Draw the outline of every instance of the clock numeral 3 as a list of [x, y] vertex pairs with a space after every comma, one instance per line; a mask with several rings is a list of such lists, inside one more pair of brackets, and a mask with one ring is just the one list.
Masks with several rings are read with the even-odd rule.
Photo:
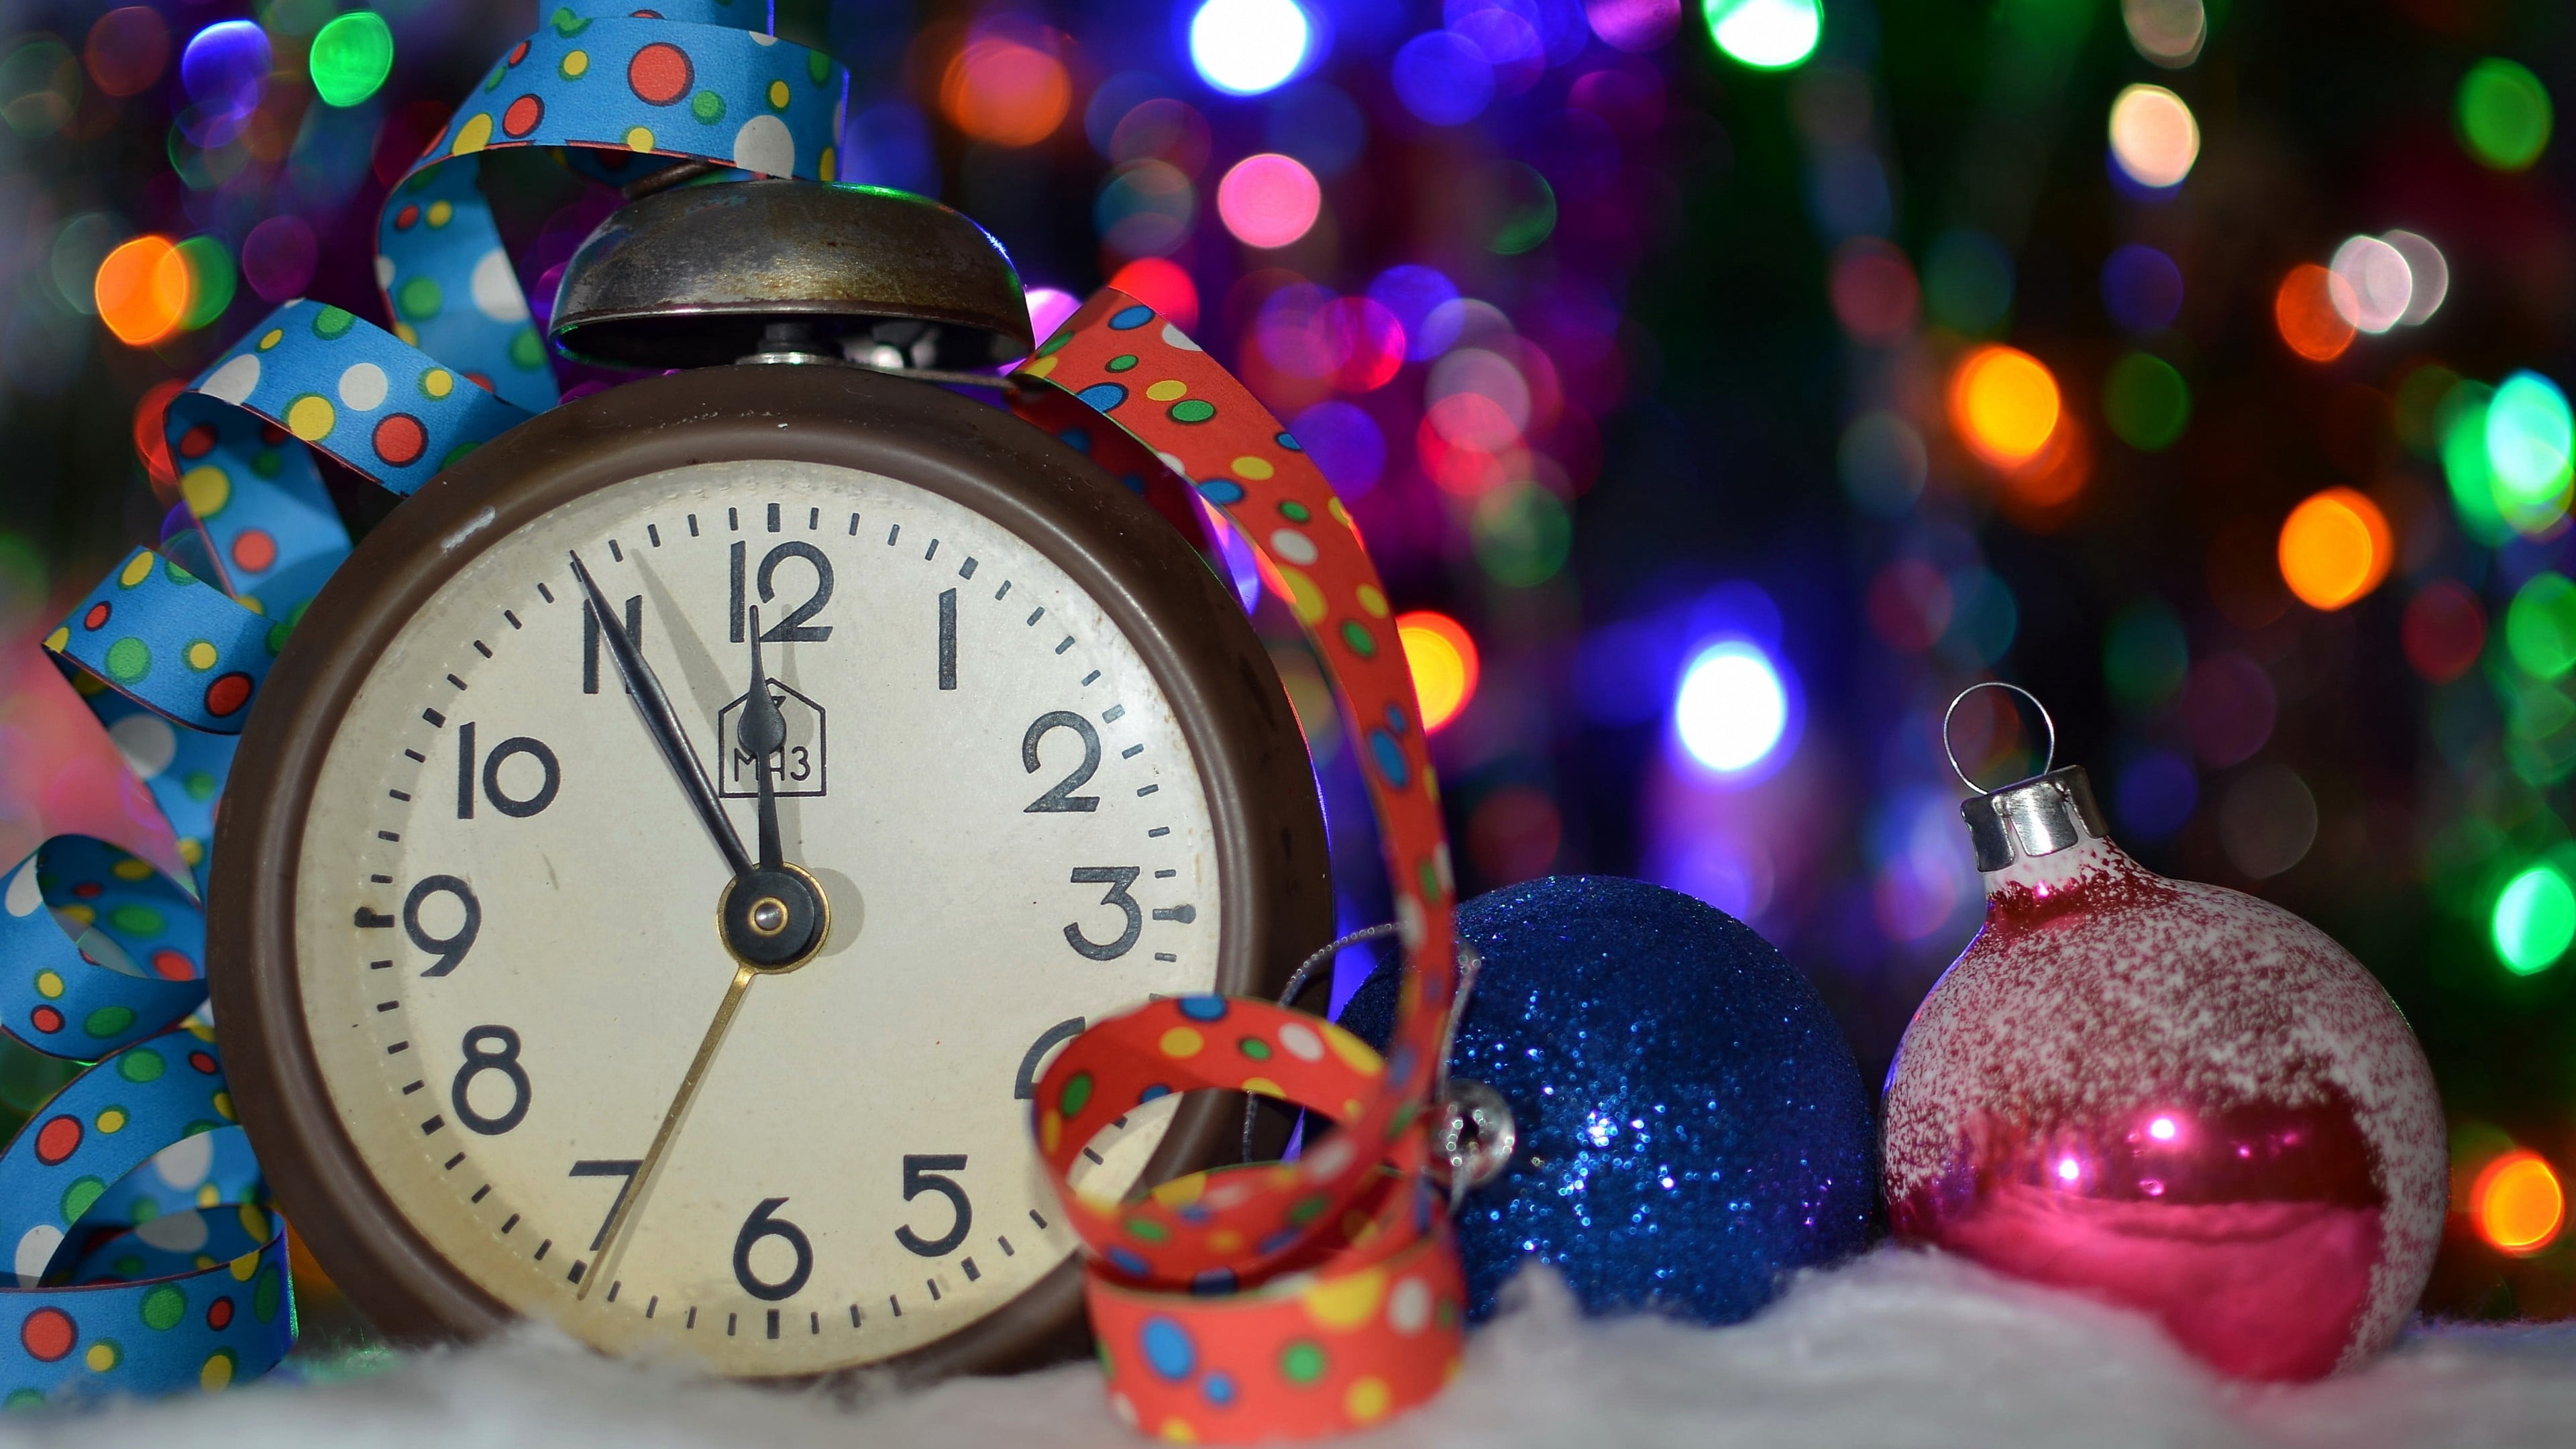
[[[768, 1302], [790, 1298], [804, 1286], [812, 1272], [813, 1260], [809, 1239], [795, 1224], [771, 1215], [788, 1201], [785, 1197], [763, 1199], [743, 1224], [733, 1250], [733, 1267], [738, 1282], [749, 1295]], [[751, 1261], [752, 1249], [761, 1239], [773, 1237], [783, 1240], [794, 1253], [794, 1268], [785, 1278], [775, 1282], [764, 1281], [755, 1273]]]
[[1100, 904], [1117, 906], [1124, 914], [1124, 930], [1114, 941], [1104, 944], [1092, 942], [1081, 931], [1078, 923], [1068, 923], [1063, 929], [1068, 944], [1081, 955], [1096, 961], [1110, 961], [1121, 957], [1135, 945], [1140, 935], [1143, 922], [1143, 909], [1128, 893], [1128, 888], [1141, 874], [1140, 867], [1076, 867], [1071, 870], [1070, 881], [1077, 884], [1106, 884], [1110, 887]]
[[949, 1230], [934, 1240], [917, 1235], [908, 1224], [897, 1227], [895, 1235], [902, 1246], [923, 1257], [939, 1257], [954, 1250], [965, 1240], [972, 1223], [972, 1207], [964, 1187], [945, 1173], [964, 1171], [968, 1157], [961, 1155], [907, 1155], [902, 1159], [904, 1200], [909, 1201], [927, 1192], [946, 1196], [954, 1210], [954, 1218]]
[[[834, 592], [834, 572], [828, 557], [815, 544], [793, 539], [769, 549], [755, 572], [759, 601], [767, 605], [776, 597], [774, 574], [784, 559], [802, 559], [815, 570], [815, 587], [809, 596], [760, 634], [763, 642], [821, 642], [829, 639], [833, 626], [806, 623], [822, 610]], [[747, 545], [736, 541], [730, 551], [731, 603], [730, 641], [745, 642]]]
[[[440, 977], [449, 974], [465, 957], [479, 933], [481, 914], [479, 902], [467, 882], [453, 875], [439, 874], [423, 878], [407, 894], [400, 917], [406, 935], [415, 947], [437, 959], [419, 974], [425, 977]], [[442, 938], [429, 935], [421, 920], [422, 908], [431, 897], [441, 894], [452, 894], [463, 907], [463, 922], [452, 935]]]
[[[521, 736], [505, 740], [483, 758], [480, 774], [482, 792], [494, 809], [511, 818], [526, 818], [542, 812], [553, 802], [560, 788], [561, 772], [558, 759], [547, 745], [537, 739]], [[476, 723], [467, 721], [459, 726], [459, 756], [457, 812], [458, 819], [474, 819], [476, 800]], [[538, 787], [524, 797], [513, 797], [503, 787], [501, 776], [504, 765], [521, 755], [533, 759], [541, 773]]]
[[[582, 610], [583, 624], [582, 688], [584, 694], [600, 693], [600, 657], [602, 641], [598, 616], [586, 607]], [[642, 648], [642, 596], [637, 595], [628, 597], [624, 605], [624, 631], [638, 650]]]
[[1025, 732], [1021, 751], [1025, 771], [1034, 774], [1041, 768], [1039, 743], [1048, 734], [1061, 728], [1075, 731], [1083, 746], [1084, 756], [1080, 766], [1026, 808], [1023, 813], [1095, 812], [1099, 804], [1097, 796], [1077, 796], [1070, 793], [1090, 780], [1103, 760], [1099, 735], [1087, 720], [1073, 712], [1059, 710], [1040, 715]]
[[[451, 1101], [459, 1119], [469, 1130], [482, 1135], [500, 1135], [511, 1131], [525, 1118], [532, 1096], [530, 1079], [519, 1061], [521, 1042], [517, 1032], [505, 1026], [485, 1025], [467, 1029], [462, 1044], [465, 1062], [453, 1079]], [[488, 1072], [499, 1072], [508, 1083], [513, 1097], [507, 1110], [496, 1116], [486, 1116], [472, 1106], [468, 1092], [477, 1077]]]

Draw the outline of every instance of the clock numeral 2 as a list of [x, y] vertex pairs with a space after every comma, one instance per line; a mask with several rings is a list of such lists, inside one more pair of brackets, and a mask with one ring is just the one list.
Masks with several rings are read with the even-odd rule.
[[[600, 693], [601, 636], [599, 618], [586, 606], [582, 611], [583, 624], [582, 691], [586, 695]], [[629, 639], [640, 652], [642, 645], [642, 596], [629, 596], [624, 605], [624, 629]]]
[[[733, 1253], [733, 1264], [737, 1281], [750, 1296], [766, 1301], [778, 1301], [794, 1296], [809, 1279], [813, 1265], [811, 1245], [805, 1234], [793, 1223], [771, 1215], [789, 1200], [781, 1196], [762, 1200], [746, 1220], [738, 1234]], [[750, 1260], [753, 1246], [768, 1236], [782, 1239], [794, 1253], [794, 1268], [785, 1278], [772, 1283], [756, 1275]]]
[[[544, 811], [554, 800], [561, 784], [561, 772], [557, 757], [543, 742], [525, 736], [506, 739], [484, 758], [480, 773], [482, 792], [494, 809], [511, 818], [526, 818]], [[476, 800], [476, 723], [464, 722], [458, 729], [459, 750], [457, 810], [458, 819], [474, 819]], [[533, 758], [541, 772], [541, 784], [527, 796], [514, 798], [502, 788], [501, 769], [511, 759], [522, 755]]]
[[968, 1157], [961, 1155], [907, 1155], [902, 1159], [904, 1200], [909, 1201], [927, 1192], [947, 1197], [955, 1213], [949, 1230], [935, 1239], [923, 1239], [908, 1224], [897, 1227], [895, 1235], [902, 1246], [924, 1257], [938, 1257], [954, 1250], [965, 1240], [972, 1223], [972, 1207], [965, 1189], [946, 1173], [964, 1171]]
[[[450, 1100], [460, 1120], [470, 1131], [486, 1136], [506, 1134], [522, 1122], [529, 1108], [532, 1092], [529, 1077], [519, 1061], [521, 1043], [517, 1032], [505, 1026], [485, 1025], [468, 1029], [461, 1043], [465, 1061], [453, 1079]], [[511, 1087], [512, 1101], [507, 1110], [495, 1116], [485, 1116], [471, 1105], [468, 1091], [477, 1077], [488, 1072], [499, 1072]]]
[[1024, 809], [1024, 813], [1096, 812], [1098, 796], [1078, 796], [1070, 793], [1091, 779], [1102, 761], [1102, 748], [1098, 734], [1091, 724], [1079, 714], [1059, 710], [1040, 715], [1023, 735], [1022, 754], [1025, 772], [1035, 774], [1041, 767], [1039, 744], [1046, 735], [1061, 728], [1075, 731], [1085, 751], [1081, 764], [1069, 775]]
[[[830, 638], [832, 626], [806, 623], [823, 609], [834, 591], [833, 565], [819, 547], [799, 539], [777, 544], [765, 554], [751, 582], [756, 582], [759, 601], [766, 605], [776, 597], [774, 575], [780, 563], [789, 558], [802, 559], [814, 569], [816, 577], [813, 593], [760, 634], [762, 642], [822, 642]], [[731, 642], [745, 641], [747, 548], [738, 540], [730, 548]]]
[[1116, 906], [1123, 912], [1125, 924], [1122, 933], [1111, 943], [1095, 943], [1085, 936], [1077, 923], [1068, 923], [1062, 928], [1065, 938], [1075, 951], [1091, 960], [1108, 961], [1121, 957], [1135, 945], [1140, 935], [1143, 922], [1143, 908], [1128, 894], [1128, 889], [1141, 874], [1141, 867], [1079, 867], [1071, 869], [1070, 882], [1078, 884], [1107, 884], [1109, 888], [1100, 904]]

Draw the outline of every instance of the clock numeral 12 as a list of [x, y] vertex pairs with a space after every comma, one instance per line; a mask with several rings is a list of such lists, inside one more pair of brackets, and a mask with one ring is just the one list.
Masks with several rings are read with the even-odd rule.
[[745, 642], [748, 582], [756, 584], [760, 603], [768, 604], [776, 597], [774, 576], [779, 565], [789, 558], [801, 559], [812, 567], [816, 575], [813, 593], [760, 634], [762, 642], [821, 642], [829, 639], [833, 626], [807, 624], [829, 601], [834, 589], [833, 566], [820, 548], [799, 539], [774, 545], [764, 556], [753, 578], [747, 579], [747, 547], [742, 541], [730, 545], [730, 641]]
[[[548, 746], [535, 738], [520, 736], [505, 740], [483, 758], [480, 774], [482, 792], [494, 809], [511, 818], [526, 818], [544, 811], [554, 800], [561, 784], [560, 762]], [[459, 750], [457, 796], [457, 819], [474, 819], [476, 799], [476, 723], [466, 721], [458, 729]], [[503, 789], [500, 777], [503, 764], [522, 754], [534, 760], [541, 771], [541, 784], [525, 797], [513, 797]]]

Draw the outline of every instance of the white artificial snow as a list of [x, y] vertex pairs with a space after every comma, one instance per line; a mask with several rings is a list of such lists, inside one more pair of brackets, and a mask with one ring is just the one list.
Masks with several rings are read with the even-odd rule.
[[[1888, 1248], [1842, 1270], [1807, 1274], [1767, 1313], [1745, 1325], [1710, 1331], [1647, 1318], [1584, 1322], [1556, 1279], [1532, 1272], [1515, 1287], [1521, 1303], [1471, 1341], [1465, 1373], [1435, 1405], [1344, 1443], [1355, 1449], [1573, 1449], [1630, 1445], [1666, 1449], [1908, 1449], [1912, 1446], [2191, 1446], [2195, 1449], [2374, 1449], [2576, 1445], [2576, 1325], [2415, 1329], [2388, 1358], [2316, 1386], [2252, 1387], [2224, 1384], [2173, 1349], [2146, 1320], [1997, 1278], [1961, 1261]], [[608, 1362], [533, 1328], [477, 1348], [413, 1354], [373, 1378], [328, 1384], [265, 1382], [219, 1396], [0, 1422], [0, 1445], [167, 1446], [171, 1449], [485, 1449], [750, 1445], [763, 1449], [1036, 1449], [1036, 1445], [1134, 1449], [1147, 1443], [1109, 1419], [1095, 1369], [1079, 1364], [1029, 1376], [844, 1396], [718, 1384], [679, 1371]]]

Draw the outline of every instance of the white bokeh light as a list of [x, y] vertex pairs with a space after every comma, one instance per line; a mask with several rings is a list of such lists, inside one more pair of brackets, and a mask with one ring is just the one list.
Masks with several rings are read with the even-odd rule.
[[2197, 159], [2200, 137], [2196, 120], [2186, 103], [2172, 91], [2156, 85], [2133, 84], [2120, 91], [2110, 111], [2108, 130], [2115, 159], [2125, 173], [2142, 186], [2160, 190], [2177, 186], [2187, 177]]
[[2380, 238], [2399, 253], [2408, 265], [2412, 280], [2411, 296], [2399, 321], [2405, 325], [2418, 325], [2428, 320], [2438, 309], [2446, 296], [2449, 278], [2447, 264], [2440, 250], [2432, 241], [2412, 231], [2392, 230]]
[[2363, 333], [2382, 334], [2400, 323], [2409, 309], [2415, 284], [2408, 259], [2392, 244], [2376, 237], [2358, 235], [2348, 238], [2335, 252], [2329, 269], [2346, 284], [2343, 289], [2330, 289], [2331, 302], [2345, 321]]
[[1193, 16], [1189, 30], [1189, 47], [1194, 68], [1211, 87], [1234, 95], [1257, 95], [1271, 91], [1292, 78], [1304, 63], [1313, 37], [1309, 16], [1294, 0], [1206, 0]]
[[1703, 766], [1718, 773], [1736, 774], [1763, 762], [1781, 742], [1788, 723], [1788, 699], [1780, 677], [1769, 657], [1760, 648], [1740, 640], [1711, 645], [1698, 653], [1687, 666], [1673, 704], [1675, 726], [1685, 750]]

